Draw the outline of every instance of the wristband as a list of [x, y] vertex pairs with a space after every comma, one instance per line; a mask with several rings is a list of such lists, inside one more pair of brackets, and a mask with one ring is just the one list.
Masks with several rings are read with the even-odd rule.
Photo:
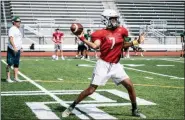
[[77, 37], [82, 41], [86, 40], [85, 39], [85, 37], [83, 36], [81, 37]]

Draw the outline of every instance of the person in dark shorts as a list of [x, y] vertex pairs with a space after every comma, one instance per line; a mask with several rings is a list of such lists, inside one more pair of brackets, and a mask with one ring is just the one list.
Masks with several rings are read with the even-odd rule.
[[[123, 55], [121, 55], [125, 58], [130, 58], [129, 49], [129, 47], [127, 48], [122, 49], [124, 50], [125, 56]], [[126, 37], [124, 38], [126, 42], [131, 42], [131, 37]]]
[[[86, 48], [85, 49], [85, 58], [90, 59], [89, 54], [90, 50], [91, 50], [89, 46], [85, 44], [84, 44]], [[87, 34], [84, 34], [84, 37], [89, 41], [91, 41], [91, 30], [89, 29], [87, 29]]]
[[[13, 17], [12, 21], [13, 25], [9, 30], [8, 37], [9, 35], [9, 39], [7, 51], [7, 68], [6, 66], [7, 77], [6, 81], [10, 83], [15, 82], [13, 81], [20, 82], [22, 81], [18, 79], [18, 70], [20, 61], [20, 57], [22, 50], [22, 34], [20, 30], [20, 25], [21, 21], [19, 17], [15, 16], [17, 17]], [[11, 80], [10, 75], [10, 69], [12, 65], [14, 68], [14, 80]]]
[[185, 52], [185, 40], [184, 36], [185, 34], [185, 30], [184, 32], [180, 34], [181, 38], [181, 40], [182, 48], [180, 57], [185, 57], [184, 50]]
[[[85, 54], [85, 50], [86, 48], [83, 42], [78, 39], [78, 37], [75, 37], [75, 43], [78, 44], [78, 48], [76, 56], [77, 59], [79, 56], [82, 58], [80, 59], [84, 59]], [[80, 54], [81, 54], [82, 55], [80, 55]]]

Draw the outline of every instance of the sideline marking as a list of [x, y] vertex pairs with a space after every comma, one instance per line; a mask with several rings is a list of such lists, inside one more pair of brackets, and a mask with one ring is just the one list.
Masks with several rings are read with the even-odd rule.
[[[175, 76], [167, 75], [159, 73], [152, 72], [148, 71], [141, 70], [133, 68], [126, 67], [124, 66], [125, 69], [127, 69], [141, 72], [146, 73], [148, 73], [161, 76], [165, 77], [176, 78], [185, 79], [180, 77]], [[84, 60], [87, 61], [91, 62], [96, 63], [95, 61], [88, 60]]]

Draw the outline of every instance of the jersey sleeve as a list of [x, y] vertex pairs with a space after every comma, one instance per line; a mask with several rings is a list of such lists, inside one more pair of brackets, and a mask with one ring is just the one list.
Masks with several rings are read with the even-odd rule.
[[62, 38], [64, 35], [64, 33], [61, 33]]
[[99, 31], [95, 31], [95, 32], [91, 34], [91, 41], [94, 42], [97, 40], [100, 40], [101, 42], [102, 38], [102, 34], [103, 34], [101, 30], [97, 30]]
[[128, 37], [128, 30], [126, 28], [122, 27], [122, 33], [123, 37]]
[[14, 31], [12, 27], [10, 30], [9, 28], [8, 36], [10, 37], [14, 37]]

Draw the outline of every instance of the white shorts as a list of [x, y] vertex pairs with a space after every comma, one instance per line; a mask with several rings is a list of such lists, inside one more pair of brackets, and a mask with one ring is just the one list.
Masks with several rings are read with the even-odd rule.
[[122, 81], [129, 78], [129, 77], [126, 73], [123, 67], [124, 66], [119, 63], [115, 64], [117, 63], [111, 63], [104, 61], [101, 59], [100, 58], [97, 62], [93, 72], [91, 84], [99, 86], [104, 86], [109, 79], [111, 78], [116, 85], [119, 85], [121, 81]]
[[56, 50], [54, 51], [61, 50], [62, 50], [62, 46], [63, 48], [62, 44], [55, 44], [54, 49]]

